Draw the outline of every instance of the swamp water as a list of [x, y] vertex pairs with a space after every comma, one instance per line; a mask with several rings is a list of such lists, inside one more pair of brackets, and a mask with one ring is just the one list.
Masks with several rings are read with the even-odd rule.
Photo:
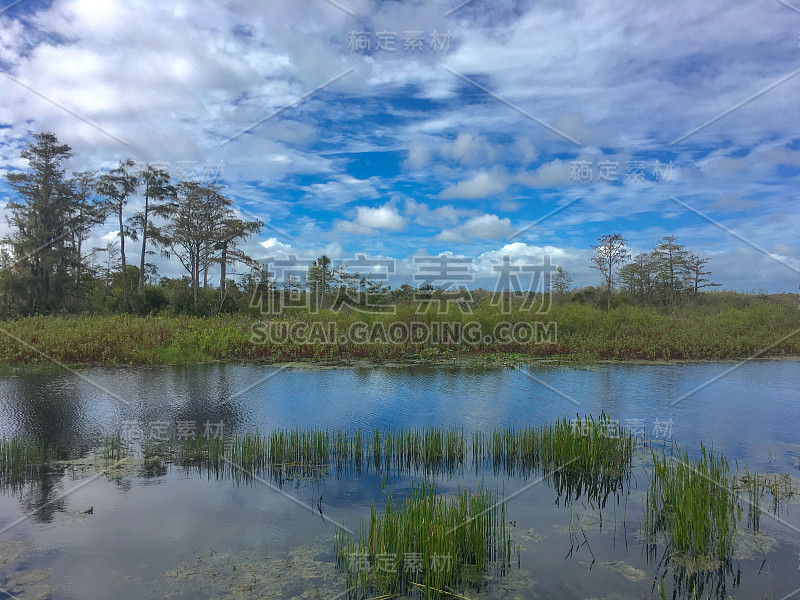
[[[55, 450], [45, 465], [3, 477], [0, 498], [0, 591], [18, 598], [346, 598], [348, 578], [338, 552], [344, 531], [354, 544], [366, 536], [373, 502], [378, 516], [384, 515], [387, 490], [398, 507], [425, 482], [435, 482], [435, 491], [452, 502], [463, 489], [500, 495], [507, 552], [495, 553], [482, 571], [453, 592], [465, 598], [660, 598], [691, 598], [693, 585], [699, 598], [787, 598], [800, 591], [800, 509], [795, 505], [800, 447], [800, 362], [755, 361], [734, 369], [734, 363], [568, 367], [384, 366], [328, 368], [221, 365], [83, 370], [80, 375], [34, 373], [0, 378], [0, 436], [36, 442]], [[759, 506], [752, 507], [753, 496], [742, 495], [730, 559], [722, 563], [674, 556], [668, 535], [645, 531], [645, 504], [653, 469], [652, 449], [673, 458], [672, 439], [693, 457], [700, 456], [700, 442], [726, 459], [742, 487], [756, 480]], [[598, 477], [544, 462], [526, 465], [493, 448], [493, 431], [547, 426], [602, 413], [638, 439], [628, 470]], [[231, 441], [256, 431], [266, 435], [279, 430], [326, 433], [326, 459], [308, 462], [284, 456], [280, 470], [244, 462], [244, 444], [231, 462]], [[460, 433], [464, 448], [456, 451], [443, 440], [444, 455], [431, 462], [426, 446], [386, 462], [386, 431]], [[389, 597], [377, 589], [369, 596], [351, 587], [350, 596]], [[377, 460], [373, 449], [376, 428], [382, 450]], [[229, 450], [204, 439], [221, 435]], [[430, 557], [410, 557], [408, 569]], [[767, 479], [764, 474], [789, 474], [789, 478]], [[407, 585], [414, 595], [424, 595], [419, 586]], [[204, 443], [190, 444], [192, 434]]]

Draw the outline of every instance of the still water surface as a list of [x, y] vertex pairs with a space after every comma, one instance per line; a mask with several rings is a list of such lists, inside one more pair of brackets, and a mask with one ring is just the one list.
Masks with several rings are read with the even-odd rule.
[[[800, 362], [755, 361], [733, 369], [734, 363], [570, 367], [376, 366], [335, 369], [234, 365], [91, 369], [75, 374], [33, 374], [0, 378], [0, 435], [23, 435], [57, 445], [77, 459], [102, 444], [104, 435], [137, 428], [146, 435], [175, 435], [180, 426], [222, 427], [225, 435], [287, 427], [363, 430], [434, 425], [463, 427], [467, 432], [550, 423], [560, 418], [603, 413], [657, 442], [671, 438], [694, 453], [702, 441], [727, 456], [732, 466], [800, 476]], [[380, 474], [369, 470], [287, 482], [222, 478], [167, 464], [149, 468], [131, 462], [108, 473], [87, 460], [63, 464], [20, 486], [0, 489], [0, 589], [17, 598], [334, 598], [345, 591], [344, 578], [334, 565], [333, 521], [357, 531], [373, 500], [382, 502]], [[582, 497], [568, 503], [548, 483], [470, 468], [440, 477], [439, 491], [482, 485], [505, 492], [513, 542], [520, 547], [519, 560], [507, 574], [489, 573], [487, 587], [465, 594], [471, 598], [657, 598], [662, 575], [672, 597], [676, 572], [662, 554], [650, 555], [640, 537], [642, 496], [647, 487], [647, 453], [641, 452], [628, 489], [600, 508]], [[761, 516], [761, 535], [744, 540], [731, 572], [708, 575], [703, 597], [782, 598], [800, 588], [800, 512], [791, 503]], [[422, 475], [387, 473], [387, 486], [402, 496]]]

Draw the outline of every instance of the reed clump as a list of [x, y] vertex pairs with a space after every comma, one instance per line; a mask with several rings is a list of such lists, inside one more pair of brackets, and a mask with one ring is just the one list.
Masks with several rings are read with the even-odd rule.
[[430, 482], [412, 487], [410, 495], [401, 501], [394, 500], [391, 491], [385, 493], [385, 509], [380, 513], [373, 502], [369, 518], [362, 521], [357, 541], [341, 531], [336, 536], [337, 563], [346, 572], [348, 597], [370, 597], [409, 593], [415, 590], [421, 591], [426, 598], [450, 597], [466, 589], [479, 587], [492, 563], [504, 570], [509, 565], [512, 552], [505, 505], [501, 497], [486, 490], [459, 489], [457, 493], [450, 496], [437, 493], [435, 485]]
[[248, 475], [267, 472], [278, 480], [321, 476], [334, 469], [338, 472], [368, 469], [381, 473], [393, 470], [402, 474], [418, 473], [426, 476], [450, 474], [462, 468], [471, 457], [476, 472], [488, 463], [495, 469], [526, 476], [532, 472], [542, 472], [566, 494], [588, 491], [595, 496], [605, 496], [619, 488], [629, 475], [636, 439], [608, 417], [602, 416], [597, 419], [590, 417], [574, 422], [563, 420], [554, 425], [500, 430], [487, 434], [476, 430], [469, 439], [463, 429], [437, 426], [376, 429], [369, 435], [359, 430], [279, 429], [266, 434], [254, 433], [237, 436], [226, 443], [197, 439], [185, 440], [180, 456], [185, 463], [216, 467], [226, 461]]
[[[352, 470], [360, 473], [362, 469], [370, 467], [376, 471], [395, 470], [399, 472], [420, 472], [426, 474], [436, 474], [462, 468], [468, 450], [463, 429], [431, 426], [423, 428], [377, 429], [369, 436], [360, 430], [281, 429], [265, 434], [255, 433], [234, 437], [226, 447], [225, 457], [240, 468], [250, 472], [268, 471], [275, 476], [313, 476], [334, 467], [338, 472]], [[198, 454], [192, 445], [191, 457], [202, 460], [202, 453]]]
[[744, 474], [736, 476], [735, 481], [737, 491], [744, 492], [748, 494], [748, 526], [754, 530], [758, 530], [758, 519], [761, 510], [760, 505], [763, 498], [768, 495], [771, 500], [772, 510], [777, 516], [785, 503], [790, 503], [800, 492], [796, 486], [790, 474], [763, 474], [752, 472], [745, 466]]
[[121, 460], [128, 455], [127, 447], [120, 434], [106, 435], [104, 438], [102, 454], [104, 460], [113, 461], [117, 461]]
[[[630, 433], [609, 417], [602, 415], [597, 419], [590, 416], [570, 421], [565, 418], [553, 424], [514, 429], [494, 430], [488, 440], [483, 441], [485, 448], [477, 452], [477, 456], [488, 456], [494, 466], [513, 472], [519, 469], [526, 471], [544, 466], [563, 467], [595, 472], [622, 472], [629, 468], [637, 441]], [[475, 443], [480, 444], [482, 440], [478, 435]]]
[[620, 489], [630, 475], [634, 450], [637, 444], [636, 438], [616, 422], [604, 415], [596, 419], [590, 416], [571, 421], [564, 419], [553, 424], [515, 429], [494, 430], [488, 438], [477, 432], [473, 437], [473, 460], [488, 459], [496, 471], [504, 470], [511, 475], [527, 476], [535, 472], [540, 472], [553, 483], [560, 495], [573, 498], [585, 493], [592, 499], [604, 504], [608, 496]]
[[223, 469], [226, 463], [226, 451], [224, 437], [191, 436], [183, 439], [178, 455], [180, 462], [187, 466], [192, 465], [202, 469], [202, 467], [212, 470], [218, 470]]
[[42, 442], [37, 442], [23, 438], [13, 436], [9, 438], [0, 437], [0, 483], [16, 482], [22, 480], [34, 470], [47, 464], [50, 460], [53, 454], [48, 446]]
[[738, 496], [734, 488], [734, 480], [727, 461], [724, 457], [717, 457], [701, 444], [701, 456], [694, 460], [685, 452], [681, 453], [673, 447], [674, 456], [670, 457], [663, 453], [652, 452], [653, 471], [645, 502], [645, 532], [655, 538], [659, 534], [665, 534], [674, 557], [690, 564], [725, 564], [731, 559], [738, 522], [737, 506]]

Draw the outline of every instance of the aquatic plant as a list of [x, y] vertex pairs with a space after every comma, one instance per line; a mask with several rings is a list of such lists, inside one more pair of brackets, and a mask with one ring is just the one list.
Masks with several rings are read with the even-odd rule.
[[179, 461], [185, 466], [194, 466], [200, 469], [204, 467], [210, 470], [218, 471], [225, 468], [226, 462], [226, 457], [225, 442], [222, 436], [217, 437], [197, 436], [191, 436], [183, 439], [178, 454]]
[[237, 436], [223, 444], [200, 439], [185, 440], [179, 455], [183, 463], [215, 468], [227, 461], [245, 475], [267, 473], [277, 481], [324, 476], [331, 470], [361, 472], [365, 467], [377, 472], [415, 473], [426, 475], [452, 474], [462, 468], [471, 455], [476, 472], [488, 463], [495, 468], [526, 476], [534, 471], [543, 473], [562, 494], [579, 495], [585, 490], [601, 501], [620, 486], [629, 475], [635, 439], [612, 420], [602, 415], [597, 421], [590, 417], [576, 423], [564, 420], [555, 425], [495, 431], [488, 436], [480, 431], [473, 432], [470, 445], [463, 429], [437, 426], [376, 430], [366, 436], [361, 430], [277, 429], [267, 434], [253, 433]]
[[791, 502], [794, 497], [800, 494], [794, 483], [790, 474], [760, 474], [756, 472], [751, 472], [746, 465], [744, 473], [735, 477], [736, 490], [747, 494], [748, 527], [757, 532], [759, 525], [759, 519], [761, 511], [761, 500], [767, 495], [772, 499], [772, 513], [778, 515], [784, 503]]
[[114, 461], [118, 461], [128, 455], [127, 448], [122, 438], [121, 434], [117, 433], [118, 434], [106, 435], [104, 438], [103, 443], [102, 456], [104, 460]]
[[53, 455], [52, 449], [42, 442], [33, 441], [26, 438], [12, 436], [12, 438], [0, 437], [0, 483], [14, 483], [22, 480], [34, 469], [45, 465]]
[[404, 594], [419, 589], [427, 599], [445, 594], [451, 596], [469, 587], [479, 587], [491, 564], [505, 569], [509, 564], [512, 554], [505, 505], [499, 496], [483, 489], [476, 491], [461, 488], [452, 496], [437, 493], [435, 484], [424, 482], [418, 486], [413, 486], [408, 497], [400, 501], [394, 499], [391, 491], [385, 492], [385, 509], [380, 513], [373, 502], [369, 518], [362, 521], [357, 541], [341, 530], [336, 535], [337, 564], [346, 572], [348, 597]]
[[541, 472], [565, 498], [575, 498], [586, 492], [590, 499], [605, 503], [609, 495], [620, 489], [630, 473], [633, 454], [637, 441], [630, 432], [604, 414], [596, 419], [590, 416], [571, 421], [564, 419], [553, 424], [515, 429], [494, 430], [486, 440], [481, 434], [473, 436], [473, 444], [484, 444], [480, 449], [473, 448], [473, 455], [477, 461], [483, 456], [487, 457], [495, 471], [504, 470], [511, 475], [517, 474], [527, 476], [534, 472]]
[[686, 452], [681, 453], [673, 446], [673, 456], [652, 451], [653, 470], [645, 502], [645, 532], [655, 538], [660, 533], [665, 534], [674, 556], [694, 564], [723, 564], [731, 558], [737, 526], [737, 495], [734, 489], [734, 480], [727, 461], [724, 457], [717, 457], [701, 444], [701, 456], [693, 461]]

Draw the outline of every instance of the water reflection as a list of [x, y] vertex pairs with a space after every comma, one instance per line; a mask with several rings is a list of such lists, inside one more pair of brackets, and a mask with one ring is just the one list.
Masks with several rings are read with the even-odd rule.
[[[221, 423], [226, 439], [258, 430], [266, 433], [284, 427], [364, 430], [438, 425], [471, 431], [542, 424], [575, 417], [576, 407], [547, 385], [579, 401], [581, 414], [608, 414], [625, 426], [627, 418], [645, 421], [650, 436], [655, 419], [675, 421], [673, 436], [692, 452], [702, 439], [719, 452], [762, 472], [797, 472], [800, 382], [800, 364], [774, 361], [748, 364], [673, 406], [671, 402], [726, 370], [731, 365], [613, 365], [584, 368], [537, 368], [532, 371], [546, 386], [517, 370], [501, 368], [393, 366], [347, 369], [289, 369], [267, 380], [274, 366], [220, 365], [122, 369], [88, 369], [84, 374], [130, 402], [125, 404], [70, 374], [44, 374], [0, 378], [0, 434], [25, 436], [64, 449], [50, 467], [39, 469], [22, 484], [2, 486], [0, 528], [31, 512], [29, 523], [50, 523], [41, 530], [31, 527], [24, 532], [52, 550], [41, 562], [58, 561], [89, 583], [97, 578], [67, 557], [85, 550], [115, 556], [127, 576], [144, 562], [137, 553], [163, 552], [169, 559], [184, 548], [260, 552], [279, 546], [284, 553], [318, 538], [321, 519], [305, 521], [321, 497], [320, 509], [356, 528], [385, 483], [402, 495], [414, 480], [435, 479], [449, 492], [460, 486], [486, 484], [512, 495], [532, 485], [509, 504], [509, 515], [518, 531], [546, 531], [551, 537], [545, 547], [532, 544], [521, 556], [522, 567], [530, 570], [542, 597], [587, 598], [613, 594], [658, 598], [662, 576], [670, 598], [687, 598], [695, 588], [699, 597], [782, 597], [800, 586], [795, 558], [800, 549], [792, 528], [771, 519], [772, 498], [764, 495], [764, 509], [744, 512], [739, 529], [759, 528], [758, 542], [775, 538], [774, 546], [753, 547], [721, 565], [692, 566], [672, 555], [665, 540], [627, 544], [640, 527], [642, 494], [636, 487], [647, 481], [646, 463], [638, 461], [620, 472], [576, 470], [485, 459], [475, 462], [467, 446], [462, 459], [377, 461], [366, 452], [351, 461], [329, 460], [315, 464], [250, 465], [244, 470], [223, 462], [193, 461], [181, 456], [180, 427], [193, 422], [202, 437], [206, 423]], [[130, 460], [115, 470], [87, 458], [88, 450], [101, 448], [105, 436], [120, 432], [124, 423], [133, 423], [149, 438], [153, 424], [167, 424], [168, 441], [141, 439]], [[647, 572], [646, 582], [579, 568], [582, 559], [614, 564], [624, 562]], [[158, 596], [150, 582], [163, 576], [163, 564], [149, 565], [135, 574], [141, 585], [125, 597]], [[556, 530], [554, 526], [583, 508], [605, 525]], [[85, 496], [63, 496], [76, 484], [104, 472]], [[800, 526], [797, 513], [778, 504], [776, 514], [793, 527]], [[290, 531], [274, 543], [264, 528], [278, 523]], [[128, 549], [124, 539], [142, 530], [142, 523], [156, 523]], [[504, 584], [493, 580], [485, 594], [499, 598]], [[289, 494], [312, 510], [291, 503], [273, 488]], [[75, 519], [92, 504], [100, 507], [94, 515]], [[68, 592], [53, 597], [82, 597]]]

